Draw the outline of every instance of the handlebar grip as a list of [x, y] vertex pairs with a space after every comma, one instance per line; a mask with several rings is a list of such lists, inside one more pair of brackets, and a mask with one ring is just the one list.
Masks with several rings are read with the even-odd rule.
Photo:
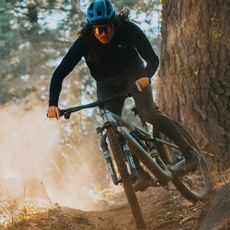
[[65, 113], [64, 116], [65, 119], [70, 119], [70, 115], [72, 114], [69, 113]]

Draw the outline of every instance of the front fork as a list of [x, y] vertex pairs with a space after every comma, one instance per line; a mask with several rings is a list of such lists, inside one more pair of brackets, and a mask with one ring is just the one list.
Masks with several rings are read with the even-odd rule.
[[132, 153], [131, 152], [126, 140], [123, 135], [121, 135], [119, 140], [122, 145], [126, 161], [127, 162], [130, 173], [131, 174], [133, 179], [136, 180], [138, 177], [138, 173], [134, 158]]
[[[117, 179], [119, 178], [118, 177], [114, 167], [113, 161], [108, 147], [107, 141], [107, 135], [105, 132], [103, 135], [103, 129], [104, 131], [105, 127], [98, 127], [97, 130], [98, 135], [100, 132], [101, 136], [101, 147], [103, 155], [107, 164], [107, 167], [113, 182], [116, 186], [121, 181]], [[121, 144], [124, 152], [126, 163], [127, 161], [129, 171], [132, 176], [132, 177], [134, 180], [138, 177], [138, 173], [137, 170], [133, 156], [123, 135], [120, 135], [119, 137], [119, 141]]]
[[98, 127], [97, 130], [98, 135], [100, 132], [101, 136], [101, 147], [103, 155], [107, 164], [107, 167], [113, 182], [116, 185], [118, 185], [119, 181], [115, 170], [112, 158], [109, 150], [108, 145], [106, 141], [107, 137], [107, 136], [106, 132], [104, 135], [103, 132], [104, 128]]

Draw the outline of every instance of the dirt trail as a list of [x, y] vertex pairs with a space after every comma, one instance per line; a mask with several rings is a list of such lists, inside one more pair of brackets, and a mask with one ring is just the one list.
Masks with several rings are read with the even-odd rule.
[[[30, 219], [30, 221], [24, 221], [14, 226], [14, 229], [23, 229], [60, 230], [64, 229], [70, 230], [81, 229], [85, 230], [96, 229], [101, 230], [105, 229], [107, 230], [112, 229], [116, 230], [130, 229], [128, 230], [136, 229], [135, 224], [130, 211], [125, 197], [123, 193], [118, 193], [114, 199], [115, 205], [109, 206], [104, 203], [104, 210], [98, 211], [92, 211], [88, 212], [75, 209], [71, 209], [66, 207], [60, 207], [58, 206], [44, 214], [38, 215], [34, 219]], [[185, 200], [178, 192], [172, 191], [167, 191], [162, 188], [149, 188], [148, 190], [142, 193], [137, 193], [138, 199], [141, 205], [146, 225], [146, 229], [176, 230], [187, 230], [196, 229], [196, 222], [202, 208], [202, 204], [193, 204]]]

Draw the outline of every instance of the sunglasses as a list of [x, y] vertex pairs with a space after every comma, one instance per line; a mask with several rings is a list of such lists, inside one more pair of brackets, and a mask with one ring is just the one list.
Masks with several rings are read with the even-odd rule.
[[113, 24], [105, 24], [103, 25], [94, 25], [93, 27], [93, 31], [95, 35], [102, 35], [104, 31], [105, 34], [109, 34], [113, 32]]

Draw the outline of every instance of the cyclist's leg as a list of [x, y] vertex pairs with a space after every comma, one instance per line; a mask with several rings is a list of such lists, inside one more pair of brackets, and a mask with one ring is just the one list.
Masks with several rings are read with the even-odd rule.
[[137, 110], [141, 118], [146, 121], [152, 124], [154, 127], [156, 129], [163, 133], [175, 142], [182, 150], [184, 154], [186, 162], [186, 165], [182, 165], [178, 170], [178, 172], [183, 171], [190, 171], [194, 170], [197, 164], [197, 160], [196, 155], [190, 145], [183, 137], [177, 129], [173, 122], [159, 110], [155, 103], [153, 99], [151, 87], [149, 86], [147, 89], [134, 95], [134, 99], [136, 104]]
[[136, 104], [136, 106], [138, 113], [143, 120], [148, 122], [152, 124], [155, 128], [166, 135], [174, 141], [182, 150], [186, 150], [189, 146], [189, 145], [180, 134], [177, 129], [176, 127], [171, 120], [160, 111], [154, 102], [152, 95], [151, 87], [148, 87], [147, 89], [134, 95], [134, 99]]

